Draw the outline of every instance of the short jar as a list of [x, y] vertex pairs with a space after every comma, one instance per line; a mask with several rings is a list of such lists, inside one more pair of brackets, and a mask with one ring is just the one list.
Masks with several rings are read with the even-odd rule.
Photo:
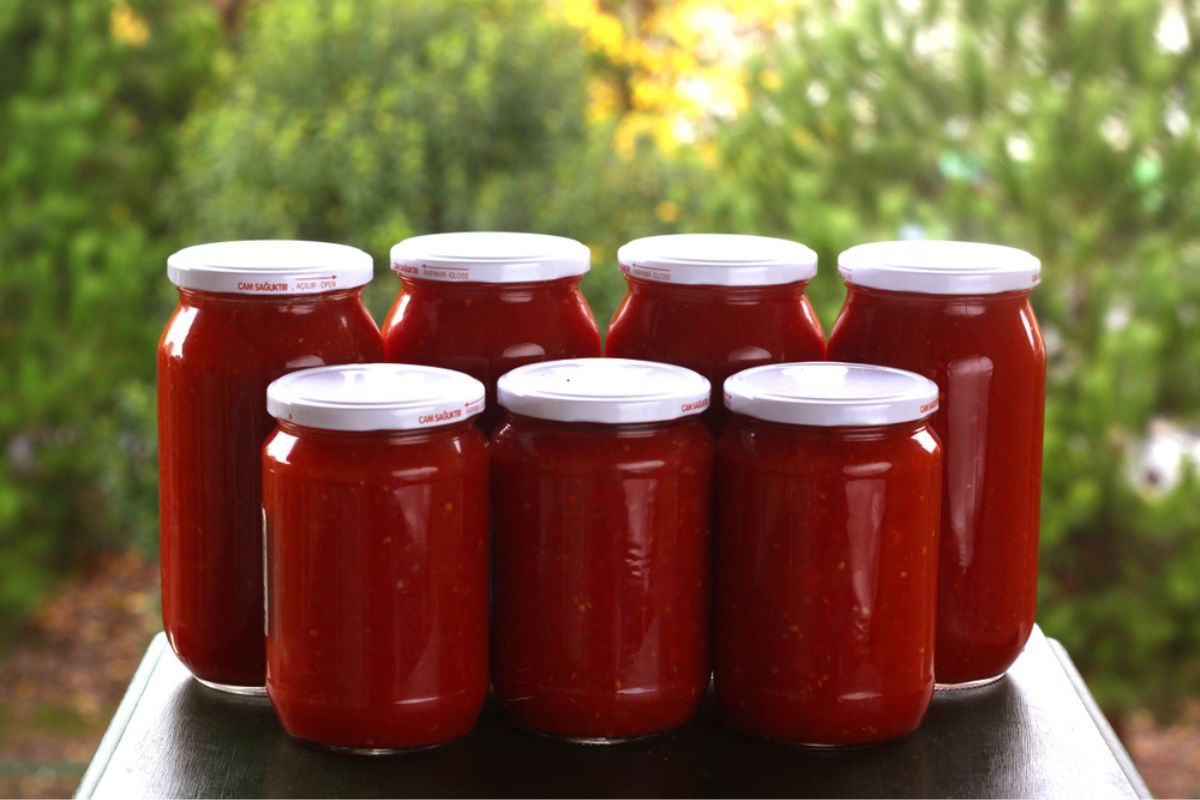
[[498, 399], [508, 413], [492, 440], [495, 554], [494, 583], [493, 683], [506, 717], [520, 727], [546, 735], [592, 744], [660, 733], [692, 719], [709, 681], [710, 500], [713, 442], [699, 416], [709, 402], [709, 382], [692, 371], [668, 365], [617, 359], [578, 359], [523, 367], [500, 378]]
[[495, 383], [503, 373], [525, 364], [557, 359], [598, 356], [602, 352], [597, 324], [580, 289], [580, 280], [590, 267], [590, 252], [583, 243], [564, 237], [519, 232], [459, 232], [416, 236], [394, 245], [390, 258], [402, 287], [382, 327], [387, 361], [437, 366], [462, 371], [482, 381], [488, 389], [487, 408], [476, 421], [489, 435], [501, 417], [501, 409], [495, 405]]
[[243, 694], [263, 694], [264, 676], [260, 450], [275, 424], [266, 409], [266, 388], [274, 379], [294, 370], [327, 364], [381, 360], [382, 348], [379, 330], [361, 301], [362, 286], [372, 279], [371, 256], [346, 245], [297, 241], [242, 241], [197, 245], [175, 253], [168, 259], [168, 276], [178, 289], [179, 302], [158, 343], [157, 369], [160, 523], [163, 620], [167, 638], [179, 659], [201, 683], [216, 689]]
[[800, 243], [769, 237], [728, 234], [677, 234], [642, 238], [628, 243], [618, 250], [618, 261], [629, 287], [610, 324], [605, 342], [607, 356], [658, 361], [687, 367], [708, 378], [713, 388], [712, 403], [705, 416], [713, 432], [718, 434], [728, 415], [721, 402], [721, 385], [731, 374], [758, 365], [777, 362], [817, 360], [825, 357], [825, 335], [804, 290], [817, 271], [817, 253]]
[[733, 726], [760, 737], [815, 747], [863, 745], [903, 736], [919, 726], [932, 696], [941, 450], [927, 419], [938, 407], [937, 387], [924, 377], [898, 370], [842, 363], [816, 362], [765, 366], [739, 373], [725, 383], [726, 405], [733, 414], [718, 447], [718, 489], [715, 684], [720, 706]]
[[830, 338], [830, 357], [912, 370], [935, 381], [941, 389], [941, 407], [931, 420], [945, 451], [938, 600], [937, 680], [940, 688], [969, 688], [1000, 679], [1020, 655], [1034, 626], [1036, 608], [1046, 365], [1046, 352], [1029, 296], [1040, 280], [1040, 261], [1022, 250], [992, 244], [938, 241], [902, 241], [859, 245], [841, 254], [838, 269], [849, 291]]
[[267, 406], [279, 425], [262, 449], [267, 598], [267, 690], [285, 731], [298, 739], [325, 746], [370, 754], [437, 745], [468, 733], [476, 721], [488, 688], [488, 465], [486, 441], [471, 419], [483, 409], [484, 387], [474, 378], [448, 370], [407, 365], [369, 364], [300, 371], [271, 384]]

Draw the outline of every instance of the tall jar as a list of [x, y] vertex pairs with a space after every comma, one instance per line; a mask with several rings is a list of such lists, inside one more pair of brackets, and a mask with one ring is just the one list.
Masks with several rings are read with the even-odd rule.
[[179, 303], [162, 334], [157, 355], [162, 606], [165, 631], [174, 652], [199, 681], [210, 687], [243, 694], [264, 692], [263, 590], [260, 449], [275, 423], [266, 410], [267, 384], [289, 371], [326, 364], [380, 360], [383, 352], [379, 331], [360, 299], [361, 287], [372, 279], [372, 261], [366, 253], [345, 245], [295, 241], [245, 241], [200, 245], [179, 251], [168, 259], [168, 277], [179, 289]]
[[492, 432], [502, 412], [495, 404], [495, 383], [501, 375], [521, 365], [555, 359], [598, 356], [601, 352], [599, 330], [579, 286], [591, 263], [588, 247], [572, 239], [541, 234], [502, 232], [464, 232], [418, 236], [399, 242], [391, 251], [392, 266], [401, 280], [401, 289], [382, 327], [387, 361], [437, 366], [465, 372], [486, 384], [488, 407], [477, 421], [486, 434]]
[[709, 383], [694, 372], [669, 365], [614, 359], [579, 359], [523, 367], [502, 377], [498, 395], [508, 414], [492, 440], [495, 555], [494, 581], [493, 682], [505, 715], [518, 726], [550, 736], [595, 744], [648, 735], [679, 726], [693, 718], [709, 681], [709, 528], [713, 442], [698, 416], [709, 403]]
[[275, 381], [268, 390], [268, 408], [279, 424], [263, 448], [263, 505], [267, 558], [267, 689], [285, 732], [307, 742], [356, 752], [383, 753], [443, 743], [469, 732], [477, 719], [488, 688], [488, 466], [486, 440], [471, 420], [483, 408], [484, 388], [476, 379], [448, 370], [407, 365], [370, 364], [303, 370]]
[[724, 379], [741, 370], [766, 363], [817, 360], [826, 356], [823, 331], [804, 289], [816, 273], [817, 256], [810, 248], [795, 242], [768, 237], [726, 234], [680, 234], [648, 237], [627, 243], [618, 252], [618, 261], [629, 287], [608, 328], [606, 347], [607, 356], [666, 362], [689, 368], [708, 378], [712, 386], [712, 402], [705, 418], [713, 432], [718, 434], [728, 415], [720, 399]]
[[1040, 277], [1040, 261], [1024, 251], [990, 244], [910, 241], [860, 245], [842, 253], [838, 266], [849, 292], [830, 339], [830, 357], [909, 369], [933, 380], [940, 386], [942, 403], [932, 422], [945, 448], [936, 668], [939, 686], [976, 686], [1002, 677], [1022, 651], [1035, 621], [1046, 360], [1042, 338], [1029, 299]]
[[734, 415], [719, 443], [715, 679], [718, 700], [727, 718], [740, 729], [757, 736], [805, 745], [840, 746], [869, 744], [908, 734], [920, 724], [932, 697], [941, 450], [927, 418], [937, 409], [937, 386], [914, 373], [871, 366], [820, 362], [764, 366], [739, 373], [725, 383], [726, 404]]

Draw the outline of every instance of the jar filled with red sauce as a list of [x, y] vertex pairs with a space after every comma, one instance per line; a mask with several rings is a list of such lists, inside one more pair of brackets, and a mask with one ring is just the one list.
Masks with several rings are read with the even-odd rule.
[[713, 397], [706, 419], [716, 434], [729, 417], [721, 401], [721, 386], [727, 377], [746, 368], [773, 362], [820, 360], [826, 356], [823, 330], [804, 291], [817, 270], [817, 255], [800, 243], [769, 237], [726, 234], [679, 234], [642, 238], [624, 245], [618, 252], [619, 265], [627, 280], [629, 290], [617, 309], [608, 329], [605, 348], [607, 356], [666, 362], [692, 369], [711, 381]]
[[849, 293], [829, 341], [831, 357], [903, 368], [932, 378], [941, 388], [941, 409], [932, 419], [945, 451], [936, 662], [938, 686], [974, 686], [1002, 677], [1022, 651], [1035, 621], [1046, 360], [1042, 338], [1028, 298], [1040, 275], [1040, 261], [1022, 250], [989, 244], [909, 241], [860, 245], [841, 254], [840, 271]]
[[720, 705], [731, 724], [755, 736], [811, 746], [848, 746], [874, 743], [905, 735], [918, 727], [932, 697], [941, 451], [927, 418], [937, 409], [938, 393], [934, 383], [913, 373], [865, 365], [820, 362], [763, 366], [740, 373], [725, 382], [725, 403], [734, 415], [719, 441], [715, 658], [715, 685]]
[[264, 685], [262, 536], [260, 450], [275, 423], [265, 408], [267, 384], [287, 372], [325, 364], [381, 360], [382, 345], [378, 328], [361, 301], [361, 287], [372, 279], [372, 259], [364, 252], [344, 245], [295, 241], [246, 241], [199, 245], [176, 252], [168, 261], [168, 277], [178, 288], [180, 301], [162, 335], [158, 349], [158, 421], [162, 602], [165, 631], [175, 653], [198, 680], [213, 688], [244, 694], [262, 694]]
[[471, 419], [483, 409], [484, 386], [473, 378], [453, 371], [408, 365], [371, 364], [328, 367], [291, 374], [270, 385], [267, 403], [279, 425], [262, 450], [264, 519], [267, 557], [267, 690], [285, 731], [298, 739], [329, 747], [368, 753], [382, 753], [434, 745], [465, 735], [475, 724], [488, 689], [489, 544], [487, 441]]
[[484, 382], [488, 392], [488, 407], [476, 421], [487, 434], [500, 422], [501, 410], [495, 403], [496, 380], [505, 373], [524, 364], [556, 359], [599, 356], [601, 348], [598, 328], [580, 288], [580, 281], [591, 265], [588, 247], [572, 239], [541, 234], [504, 232], [466, 232], [424, 235], [407, 239], [392, 247], [391, 262], [403, 285], [382, 327], [387, 361], [437, 366], [462, 371]]
[[698, 374], [675, 366], [618, 359], [579, 359], [528, 366], [507, 374], [499, 381], [499, 400], [509, 413], [492, 438], [494, 544], [495, 549], [492, 683], [509, 720], [529, 731], [582, 742], [601, 743], [658, 733], [688, 722], [694, 715], [710, 680], [708, 648], [712, 438], [698, 416], [709, 403], [710, 384]]

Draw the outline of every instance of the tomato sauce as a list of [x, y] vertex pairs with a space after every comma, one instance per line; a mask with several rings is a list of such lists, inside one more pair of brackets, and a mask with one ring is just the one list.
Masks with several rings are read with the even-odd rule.
[[628, 282], [628, 291], [614, 315], [606, 337], [607, 356], [659, 361], [683, 366], [706, 376], [713, 386], [713, 401], [706, 416], [713, 430], [718, 433], [729, 416], [720, 400], [724, 380], [740, 370], [767, 363], [824, 359], [825, 345], [824, 333], [804, 290], [816, 271], [816, 254], [798, 243], [765, 237], [710, 234], [687, 234], [639, 239], [621, 248], [618, 257]]
[[987, 245], [912, 242], [898, 250], [853, 250], [843, 255], [843, 273], [850, 291], [830, 338], [830, 357], [900, 367], [926, 376], [940, 385], [943, 404], [931, 421], [945, 448], [936, 663], [938, 685], [971, 685], [1000, 678], [1021, 653], [1035, 622], [1046, 359], [1044, 345], [1028, 298], [1041, 273], [1037, 260], [1022, 251]]
[[[548, 735], [586, 741], [607, 741], [658, 733], [692, 719], [708, 685], [709, 581], [710, 559], [709, 524], [713, 443], [698, 415], [707, 405], [710, 387], [699, 375], [664, 365], [600, 359], [546, 364], [553, 372], [530, 375], [527, 367], [501, 379], [500, 399], [511, 411], [492, 439], [495, 551], [494, 686], [507, 716], [519, 726]], [[640, 410], [634, 394], [646, 392]], [[535, 418], [532, 413], [571, 420]]]
[[584, 245], [562, 237], [512, 233], [457, 233], [422, 236], [403, 241], [393, 249], [392, 260], [403, 286], [383, 325], [387, 361], [441, 366], [467, 373], [483, 382], [488, 389], [488, 408], [477, 420], [484, 431], [489, 433], [500, 420], [501, 410], [495, 403], [495, 383], [501, 375], [520, 365], [554, 359], [598, 356], [601, 352], [599, 330], [578, 284], [590, 264], [590, 254]]
[[[753, 405], [754, 383], [762, 388], [765, 367], [737, 375], [726, 384], [735, 414], [719, 442], [715, 681], [719, 702], [730, 723], [753, 735], [794, 743], [822, 746], [860, 745], [891, 739], [915, 730], [924, 716], [933, 692], [936, 569], [940, 480], [940, 449], [924, 418], [936, 404], [936, 386], [904, 372], [894, 384], [916, 401], [892, 416], [837, 419], [815, 417], [800, 425], [753, 417], [748, 414], [774, 415], [771, 409]], [[838, 368], [835, 364], [795, 365], [793, 386], [777, 379], [772, 403], [807, 402], [853, 397], [856, 389], [845, 384], [824, 398], [802, 394], [824, 379], [813, 368]]]
[[[486, 441], [470, 418], [482, 408], [483, 385], [465, 376], [438, 369], [433, 375], [390, 364], [300, 372], [272, 386], [272, 411], [280, 416], [279, 427], [263, 447], [264, 509], [268, 557], [267, 688], [284, 729], [294, 737], [317, 744], [366, 752], [384, 752], [439, 744], [467, 733], [475, 724], [488, 688], [488, 465]], [[339, 430], [365, 426], [399, 429]], [[381, 409], [391, 403], [391, 418]]]
[[354, 248], [303, 242], [234, 242], [190, 248], [172, 257], [171, 278], [179, 287], [180, 302], [164, 331], [158, 347], [158, 402], [162, 593], [164, 627], [173, 650], [195, 677], [214, 688], [244, 693], [261, 692], [264, 684], [262, 542], [260, 448], [275, 424], [265, 408], [266, 388], [272, 380], [292, 370], [331, 363], [377, 360], [383, 355], [378, 329], [360, 300], [361, 285], [370, 279], [370, 257]]

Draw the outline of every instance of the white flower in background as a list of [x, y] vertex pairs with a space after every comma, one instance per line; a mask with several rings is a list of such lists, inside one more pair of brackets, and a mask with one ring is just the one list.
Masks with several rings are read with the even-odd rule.
[[1164, 51], [1175, 54], [1182, 53], [1190, 46], [1190, 38], [1185, 18], [1177, 2], [1167, 4], [1159, 23], [1155, 35], [1158, 46]]
[[1033, 145], [1032, 141], [1028, 135], [1022, 132], [1015, 132], [1008, 136], [1006, 142], [1006, 151], [1010, 159], [1019, 162], [1026, 162], [1032, 159], [1033, 155]]
[[1168, 494], [1178, 486], [1183, 478], [1185, 468], [1189, 466], [1194, 469], [1200, 468], [1200, 433], [1163, 418], [1151, 421], [1146, 437], [1134, 448], [1131, 477], [1133, 484], [1147, 493], [1157, 495]]

